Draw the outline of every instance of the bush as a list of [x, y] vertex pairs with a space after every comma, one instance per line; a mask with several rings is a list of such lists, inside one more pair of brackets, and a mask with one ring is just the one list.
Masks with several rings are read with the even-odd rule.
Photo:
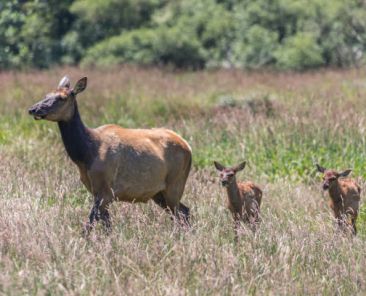
[[322, 51], [316, 41], [315, 37], [308, 33], [298, 33], [297, 35], [289, 37], [285, 41], [283, 46], [279, 47], [275, 53], [277, 60], [277, 64], [279, 68], [285, 69], [289, 69], [302, 70], [311, 68], [318, 67], [324, 64], [322, 56]]
[[310, 0], [305, 2], [300, 0], [174, 0], [88, 0], [42, 1], [0, 0], [0, 68], [48, 67], [55, 64], [77, 64], [82, 60], [83, 64], [106, 65], [125, 63], [163, 65], [168, 64], [184, 68], [221, 67], [257, 68], [268, 67], [283, 69], [304, 70], [321, 66], [349, 67], [362, 65], [366, 49], [366, 3], [358, 0], [334, 0], [330, 6], [328, 0]]
[[97, 44], [88, 50], [86, 56], [81, 63], [85, 65], [107, 66], [125, 63], [135, 63], [147, 65], [152, 64], [171, 64], [178, 67], [189, 67], [198, 68], [204, 65], [203, 55], [198, 41], [183, 34], [175, 28], [164, 28], [159, 30], [145, 29], [140, 29], [127, 32], [119, 36], [110, 38]]
[[118, 64], [128, 62], [133, 63], [148, 64], [152, 63], [154, 59], [153, 54], [153, 46], [155, 34], [152, 30], [142, 29], [123, 34], [119, 36], [109, 38], [97, 44], [89, 49], [88, 50], [85, 57], [82, 61], [83, 65], [109, 66], [112, 64]]
[[59, 62], [62, 55], [62, 50], [58, 38], [64, 34], [70, 27], [73, 18], [67, 10], [71, 0], [63, 1], [49, 0], [51, 1], [19, 1], [15, 0], [7, 1], [0, 0], [0, 68], [25, 68], [34, 67], [45, 68]]
[[[199, 1], [189, 0], [181, 1], [171, 2], [162, 9], [157, 11], [153, 17], [153, 25], [160, 27], [166, 27], [170, 28], [170, 34], [178, 34], [171, 39], [183, 39], [185, 43], [190, 40], [194, 41], [196, 47], [200, 47], [199, 52], [200, 59], [203, 58], [205, 66], [212, 67], [221, 66], [227, 64], [230, 52], [230, 46], [232, 41], [234, 29], [234, 24], [231, 12], [227, 10], [223, 4], [218, 3], [214, 0], [203, 0]], [[193, 59], [195, 68], [197, 65], [197, 60]]]
[[233, 55], [232, 59], [234, 64], [238, 67], [253, 68], [260, 68], [264, 66], [272, 64], [274, 61], [274, 53], [278, 46], [277, 39], [278, 41], [278, 34], [275, 32], [266, 29], [258, 25], [254, 25], [248, 29], [245, 33], [239, 35], [234, 43], [233, 48]]

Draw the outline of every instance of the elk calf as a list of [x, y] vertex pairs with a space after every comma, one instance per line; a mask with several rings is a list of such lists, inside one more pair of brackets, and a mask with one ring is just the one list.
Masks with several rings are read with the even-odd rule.
[[222, 186], [226, 187], [228, 197], [227, 202], [227, 206], [233, 216], [236, 234], [236, 240], [238, 236], [238, 230], [241, 221], [249, 224], [254, 231], [259, 221], [259, 217], [262, 195], [262, 191], [258, 186], [251, 182], [236, 182], [236, 173], [244, 169], [246, 162], [245, 162], [233, 167], [226, 167], [215, 161], [214, 164], [216, 168], [220, 173], [220, 181]]
[[328, 190], [330, 198], [329, 204], [333, 212], [339, 226], [342, 228], [346, 226], [351, 228], [353, 234], [357, 234], [356, 224], [356, 220], [358, 215], [361, 189], [357, 182], [349, 178], [342, 178], [348, 176], [352, 170], [346, 170], [340, 173], [333, 170], [329, 170], [317, 164], [317, 170], [323, 174], [323, 189]]

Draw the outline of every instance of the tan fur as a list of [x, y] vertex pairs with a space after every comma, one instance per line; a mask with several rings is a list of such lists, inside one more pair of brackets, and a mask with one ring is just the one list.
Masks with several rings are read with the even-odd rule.
[[357, 233], [356, 226], [356, 221], [358, 216], [360, 199], [361, 187], [353, 180], [348, 178], [346, 179], [339, 179], [332, 183], [329, 189], [329, 194], [330, 198], [329, 203], [330, 208], [332, 209], [335, 217], [339, 222], [345, 223], [350, 226], [355, 234]]
[[164, 128], [156, 129], [126, 129], [116, 125], [105, 125], [94, 129], [86, 128], [82, 122], [77, 108], [76, 95], [84, 90], [87, 84], [87, 77], [81, 78], [71, 90], [69, 79], [65, 76], [60, 82], [56, 92], [51, 92], [42, 100], [31, 107], [28, 112], [36, 119], [44, 119], [57, 122], [68, 154], [78, 167], [81, 181], [92, 194], [94, 198], [94, 205], [90, 213], [87, 231], [91, 229], [93, 222], [102, 219], [109, 228], [110, 224], [108, 209], [109, 204], [114, 200], [133, 202], [146, 202], [151, 199], [164, 209], [168, 210], [182, 222], [188, 225], [189, 209], [180, 202], [191, 166], [192, 156], [191, 149], [186, 141], [174, 132]]
[[[113, 196], [104, 197], [109, 200], [116, 199], [121, 201], [136, 202], [146, 202], [160, 192], [166, 192], [167, 202], [171, 207], [175, 207], [179, 203], [190, 167], [191, 155], [191, 150], [188, 144], [180, 137], [172, 131], [165, 129], [125, 129], [115, 125], [105, 125], [93, 130], [95, 137], [100, 144], [99, 149], [99, 157], [95, 159], [88, 171], [79, 166], [83, 183], [88, 187], [88, 183], [93, 184], [93, 177], [102, 172], [104, 182], [98, 181], [101, 185], [112, 189]], [[98, 190], [95, 185], [91, 187], [93, 191]], [[105, 192], [110, 192], [106, 188]]]
[[236, 173], [245, 168], [245, 162], [231, 168], [227, 168], [219, 163], [218, 162], [214, 162], [216, 169], [220, 171], [220, 180], [223, 186], [225, 186], [227, 191], [227, 207], [230, 211], [233, 217], [236, 234], [236, 240], [238, 237], [238, 231], [241, 222], [249, 224], [254, 232], [260, 220], [259, 213], [260, 215], [260, 209], [262, 198], [262, 190], [257, 185], [250, 181], [242, 182], [236, 182]]
[[228, 199], [227, 200], [227, 206], [231, 213], [232, 213], [233, 217], [236, 222], [242, 221], [251, 224], [259, 222], [259, 218], [260, 208], [262, 197], [262, 192], [260, 188], [252, 182], [236, 182], [237, 190], [234, 183], [227, 188]]
[[[83, 164], [78, 164], [81, 180], [89, 191], [93, 194], [95, 201], [101, 200], [99, 208], [100, 213], [108, 213], [108, 206], [114, 200], [134, 203], [139, 202], [147, 203], [152, 198], [164, 209], [168, 209], [184, 224], [189, 224], [189, 211], [184, 218], [180, 214], [180, 207], [186, 207], [180, 202], [191, 165], [191, 147], [179, 136], [168, 129], [127, 129], [114, 125], [107, 125], [91, 130], [99, 146], [98, 155], [91, 164], [90, 168], [86, 168]], [[86, 229], [90, 231], [93, 219], [91, 219]], [[107, 219], [107, 225], [111, 224]]]
[[351, 170], [346, 170], [340, 173], [334, 170], [327, 169], [317, 164], [317, 168], [319, 172], [323, 173], [323, 189], [329, 191], [330, 200], [329, 201], [329, 205], [340, 227], [345, 230], [350, 228], [355, 235], [357, 232], [356, 225], [357, 215], [358, 217], [360, 199], [361, 189], [357, 182], [352, 179], [344, 178], [350, 174]]

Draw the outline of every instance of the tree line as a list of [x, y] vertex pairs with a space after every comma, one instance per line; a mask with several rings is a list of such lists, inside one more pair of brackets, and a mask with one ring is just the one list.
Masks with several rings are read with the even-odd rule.
[[327, 66], [336, 67], [361, 66], [365, 60], [366, 36], [366, 2], [359, 0], [171, 0], [32, 0], [0, 0], [0, 69], [46, 68], [55, 65], [76, 65], [105, 67], [125, 63], [148, 65], [168, 65], [179, 68], [198, 69], [205, 68], [230, 67], [250, 69], [267, 68], [290, 70], [303, 70]]

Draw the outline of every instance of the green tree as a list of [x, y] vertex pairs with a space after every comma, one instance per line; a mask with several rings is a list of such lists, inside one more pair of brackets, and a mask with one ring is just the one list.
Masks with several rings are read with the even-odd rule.
[[[120, 36], [104, 40], [89, 49], [83, 63], [86, 64], [105, 64], [129, 62], [138, 63], [141, 56], [141, 63], [158, 64], [170, 64], [177, 67], [200, 68], [206, 65], [216, 66], [222, 64], [226, 59], [230, 37], [231, 25], [229, 12], [213, 0], [191, 1], [177, 1], [166, 4], [163, 8], [159, 9], [153, 14], [149, 29], [137, 29], [122, 33]], [[106, 57], [100, 56], [104, 52]]]
[[276, 50], [275, 55], [277, 59], [277, 66], [284, 69], [303, 70], [324, 65], [322, 54], [322, 50], [316, 41], [315, 37], [309, 33], [301, 32], [293, 36], [288, 37], [283, 44]]
[[[76, 20], [68, 34], [64, 37], [63, 42], [67, 51], [67, 56], [63, 59], [70, 63], [75, 63], [79, 61], [85, 53], [88, 48], [94, 46], [97, 42], [105, 40], [110, 37], [116, 36], [126, 31], [136, 28], [142, 28], [148, 26], [152, 14], [157, 8], [162, 7], [167, 0], [76, 0], [70, 7], [70, 11], [75, 15]], [[101, 57], [105, 60], [110, 58]]]
[[176, 67], [192, 68], [215, 67], [234, 67], [255, 69], [265, 67], [300, 70], [327, 66], [348, 67], [363, 64], [366, 48], [366, 2], [359, 0], [333, 0], [330, 4], [328, 0], [183, 0], [70, 0], [63, 1], [50, 0], [0, 0], [0, 68], [48, 67], [57, 64], [74, 64], [109, 65], [128, 63], [160, 65], [170, 64]]
[[58, 37], [65, 33], [73, 19], [71, 14], [68, 11], [68, 7], [71, 1], [59, 1], [55, 0], [45, 1], [28, 1], [13, 0], [0, 2], [0, 68], [6, 68], [47, 67], [58, 62], [62, 54], [62, 47]]

